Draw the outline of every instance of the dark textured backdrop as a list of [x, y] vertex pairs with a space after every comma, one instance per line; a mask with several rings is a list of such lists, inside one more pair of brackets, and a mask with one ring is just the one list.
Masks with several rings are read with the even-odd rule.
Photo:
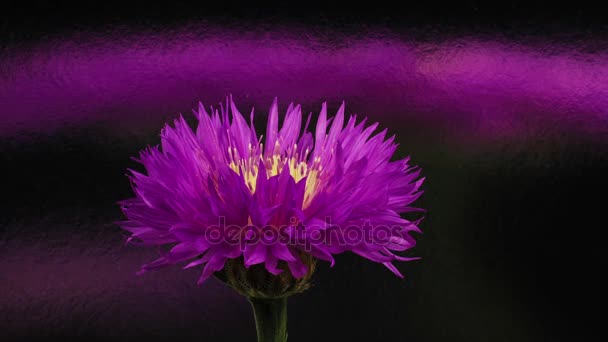
[[578, 4], [537, 6], [516, 2], [493, 7], [472, 1], [444, 6], [438, 3], [399, 6], [380, 3], [372, 9], [362, 5], [333, 8], [235, 6], [231, 9], [187, 4], [154, 5], [144, 2], [118, 6], [109, 2], [78, 7], [19, 1], [2, 4], [0, 28], [0, 162], [3, 199], [0, 209], [0, 332], [3, 341], [24, 337], [76, 337], [89, 340], [123, 340], [193, 336], [198, 341], [250, 341], [256, 336], [248, 303], [215, 280], [196, 287], [197, 270], [164, 269], [135, 278], [138, 266], [154, 257], [156, 251], [124, 246], [124, 235], [113, 222], [122, 218], [116, 201], [131, 196], [125, 170], [136, 165], [129, 159], [148, 144], [157, 144], [161, 124], [181, 112], [187, 115], [199, 100], [214, 105], [230, 92], [244, 110], [254, 105], [261, 121], [275, 94], [283, 110], [291, 100], [301, 102], [305, 111], [317, 112], [324, 99], [334, 110], [344, 98], [348, 111], [370, 116], [397, 135], [400, 156], [410, 154], [428, 178], [419, 205], [430, 210], [414, 253], [424, 259], [399, 266], [407, 279], [398, 279], [381, 266], [350, 255], [340, 256], [334, 269], [321, 265], [311, 290], [290, 300], [289, 341], [556, 341], [595, 335], [603, 320], [591, 312], [605, 305], [605, 242], [603, 238], [608, 166], [608, 63], [602, 10]]

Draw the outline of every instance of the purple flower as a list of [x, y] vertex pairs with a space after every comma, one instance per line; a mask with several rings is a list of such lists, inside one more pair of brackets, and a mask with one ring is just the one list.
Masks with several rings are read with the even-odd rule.
[[307, 130], [311, 119], [309, 115], [302, 131], [301, 106], [290, 104], [281, 127], [276, 98], [270, 109], [265, 137], [256, 133], [251, 112], [249, 125], [230, 98], [219, 110], [206, 111], [201, 103], [197, 112], [198, 126], [194, 132], [182, 117], [162, 130], [160, 145], [142, 151], [138, 160], [146, 168], [146, 174], [130, 170], [135, 198], [120, 202], [127, 220], [120, 223], [122, 227], [132, 233], [128, 241], [149, 246], [168, 246], [158, 259], [142, 266], [140, 273], [169, 264], [186, 263], [185, 268], [203, 266], [199, 283], [223, 268], [230, 259], [242, 258], [245, 267], [262, 264], [269, 273], [276, 275], [288, 270], [295, 279], [305, 277], [309, 269], [305, 260], [310, 257], [334, 263], [334, 254], [350, 251], [373, 261], [383, 264], [398, 276], [402, 276], [392, 262], [416, 259], [396, 255], [416, 245], [409, 232], [419, 232], [418, 221], [405, 220], [400, 214], [421, 210], [410, 206], [423, 192], [419, 190], [424, 178], [419, 178], [420, 170], [408, 164], [409, 159], [390, 161], [397, 147], [393, 136], [387, 139], [385, 130], [374, 135], [378, 124], [366, 125], [366, 118], [358, 122], [356, 116], [350, 116], [346, 122], [343, 103], [335, 117], [327, 119], [326, 103], [322, 105], [314, 134]]

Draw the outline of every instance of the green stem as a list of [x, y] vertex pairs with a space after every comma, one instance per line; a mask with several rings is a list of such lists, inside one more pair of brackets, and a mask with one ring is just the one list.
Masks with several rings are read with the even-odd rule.
[[256, 323], [257, 334], [258, 342], [287, 342], [287, 297], [272, 299], [265, 299], [248, 297], [248, 299], [252, 306]]

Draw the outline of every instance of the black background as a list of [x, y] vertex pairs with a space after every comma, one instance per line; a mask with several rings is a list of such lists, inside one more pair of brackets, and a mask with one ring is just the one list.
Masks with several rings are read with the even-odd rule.
[[[437, 132], [430, 132], [426, 140], [404, 137], [404, 144], [424, 169], [428, 179], [420, 206], [430, 209], [415, 253], [424, 260], [399, 267], [406, 273], [406, 281], [399, 280], [378, 265], [347, 255], [339, 256], [336, 268], [320, 267], [312, 290], [290, 300], [290, 341], [509, 341], [566, 340], [596, 335], [603, 322], [606, 262], [604, 237], [608, 166], [606, 137], [569, 132], [544, 131], [535, 139], [455, 148], [443, 145]], [[11, 338], [64, 336], [103, 340], [191, 336], [201, 341], [254, 340], [254, 324], [246, 301], [213, 281], [199, 288], [194, 285], [197, 273], [165, 268], [143, 280], [132, 275], [140, 263], [151, 259], [152, 252], [122, 247], [123, 234], [113, 222], [121, 218], [116, 201], [131, 196], [124, 169], [135, 166], [129, 158], [145, 145], [158, 142], [157, 131], [110, 133], [102, 123], [67, 126], [48, 134], [30, 134], [0, 139], [0, 156], [2, 191], [0, 243], [0, 333]], [[234, 29], [296, 27], [331, 35], [333, 31], [364, 34], [372, 29], [391, 30], [427, 40], [441, 40], [470, 35], [493, 36], [523, 41], [593, 41], [596, 49], [606, 41], [605, 11], [577, 2], [532, 5], [522, 1], [492, 5], [471, 1], [442, 4], [436, 2], [351, 4], [314, 9], [306, 3], [265, 5], [244, 4], [140, 3], [50, 4], [43, 1], [11, 1], [1, 4], [0, 48], [24, 48], [47, 39], [81, 31], [94, 32], [110, 27], [122, 27], [126, 30], [163, 30], [202, 20]], [[412, 131], [406, 122], [395, 122], [392, 129], [400, 136]]]
[[126, 28], [165, 29], [191, 22], [207, 21], [240, 28], [254, 27], [294, 26], [301, 25], [316, 29], [329, 29], [341, 31], [365, 31], [372, 27], [386, 27], [399, 31], [414, 32], [419, 36], [428, 35], [436, 39], [437, 35], [489, 34], [519, 38], [547, 37], [554, 34], [565, 39], [604, 38], [608, 27], [601, 5], [583, 1], [571, 2], [512, 1], [506, 2], [462, 1], [447, 2], [435, 1], [414, 2], [410, 1], [390, 1], [380, 0], [373, 3], [357, 2], [340, 3], [290, 2], [243, 3], [235, 1], [207, 2], [172, 1], [168, 2], [134, 1], [125, 2], [111, 1], [81, 3], [36, 1], [5, 1], [0, 5], [2, 16], [2, 39], [16, 42], [79, 30], [94, 31], [120, 24]]

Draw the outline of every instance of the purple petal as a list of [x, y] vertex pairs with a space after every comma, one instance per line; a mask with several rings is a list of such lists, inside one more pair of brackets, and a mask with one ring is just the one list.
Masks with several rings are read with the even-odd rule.
[[244, 256], [244, 263], [247, 268], [253, 265], [265, 262], [268, 253], [267, 246], [261, 243], [258, 243], [254, 245], [247, 245], [243, 254]]

